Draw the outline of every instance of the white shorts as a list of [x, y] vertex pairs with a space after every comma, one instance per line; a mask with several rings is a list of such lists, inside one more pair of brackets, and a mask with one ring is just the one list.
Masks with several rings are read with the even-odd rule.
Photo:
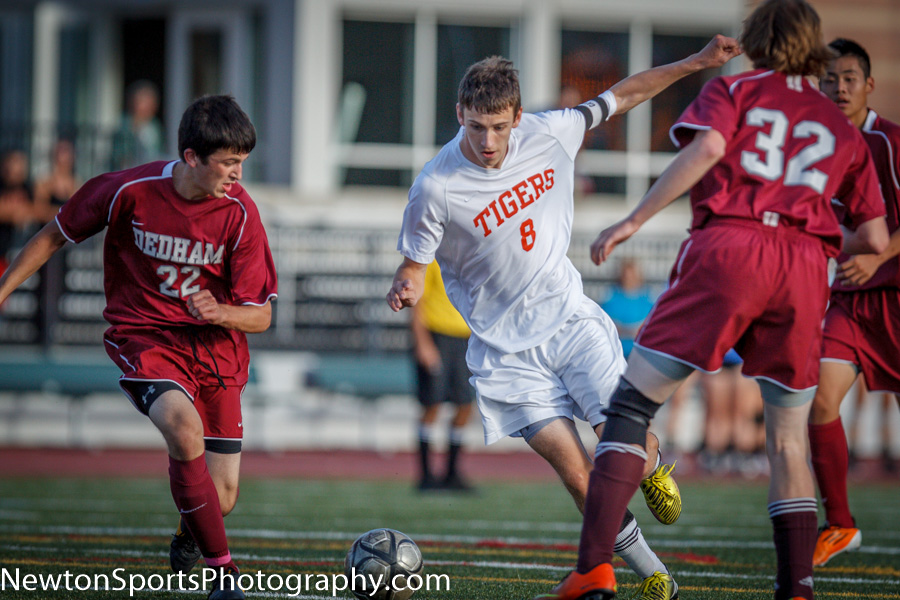
[[503, 354], [473, 336], [470, 341], [466, 359], [473, 375], [470, 380], [476, 390], [478, 405], [482, 416], [486, 445], [492, 444], [538, 421], [556, 416], [584, 419], [593, 427], [606, 420], [600, 411], [607, 406], [626, 365], [616, 328], [609, 316], [593, 301], [585, 296], [575, 313], [551, 339], [542, 345], [514, 354]]

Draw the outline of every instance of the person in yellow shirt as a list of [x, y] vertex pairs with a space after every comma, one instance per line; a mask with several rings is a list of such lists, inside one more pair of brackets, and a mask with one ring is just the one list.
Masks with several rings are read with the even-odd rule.
[[[459, 474], [458, 461], [463, 442], [464, 429], [472, 413], [475, 388], [468, 382], [471, 375], [466, 362], [466, 354], [470, 332], [466, 323], [447, 297], [437, 262], [432, 262], [427, 268], [422, 298], [414, 308], [412, 317], [413, 349], [416, 366], [418, 398], [422, 408], [418, 431], [421, 472], [418, 486], [419, 490], [445, 490], [471, 491], [472, 487]], [[435, 477], [430, 465], [430, 448], [440, 407], [444, 403], [454, 404], [456, 408], [450, 427], [447, 469], [443, 478]]]

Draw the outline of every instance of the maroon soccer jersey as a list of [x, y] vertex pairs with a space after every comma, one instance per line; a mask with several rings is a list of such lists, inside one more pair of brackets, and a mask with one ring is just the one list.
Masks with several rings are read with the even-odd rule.
[[[897, 153], [900, 148], [900, 126], [884, 119], [870, 109], [862, 128], [862, 134], [870, 149], [886, 206], [888, 230], [893, 234], [900, 226], [900, 158]], [[873, 277], [862, 286], [847, 286], [836, 280], [833, 289], [840, 292], [888, 287], [893, 288], [900, 288], [900, 257], [895, 256], [881, 265]], [[849, 259], [849, 255], [842, 255], [837, 262], [842, 262]]]
[[239, 184], [232, 184], [227, 197], [186, 200], [175, 191], [172, 175], [176, 162], [155, 162], [126, 170], [102, 175], [89, 180], [59, 211], [57, 222], [63, 234], [71, 241], [78, 243], [108, 227], [104, 250], [104, 285], [107, 303], [103, 316], [111, 325], [153, 325], [165, 327], [202, 324], [190, 314], [186, 302], [189, 295], [207, 288], [219, 303], [233, 305], [263, 305], [276, 295], [276, 274], [266, 235], [254, 202]]
[[863, 137], [837, 107], [804, 78], [760, 69], [735, 76], [715, 78], [709, 82], [669, 132], [676, 145], [686, 144], [698, 130], [715, 129], [727, 140], [726, 154], [692, 189], [693, 228], [702, 228], [709, 220], [719, 217], [734, 217], [797, 229], [826, 240], [831, 255], [837, 255], [841, 245], [841, 231], [829, 200], [836, 197], [846, 206], [854, 227], [885, 213], [876, 175]]

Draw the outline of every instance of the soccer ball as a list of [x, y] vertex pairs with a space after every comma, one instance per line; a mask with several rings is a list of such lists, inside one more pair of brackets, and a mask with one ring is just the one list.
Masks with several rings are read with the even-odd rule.
[[[393, 529], [380, 528], [372, 530], [360, 536], [352, 545], [345, 559], [345, 572], [355, 596], [361, 600], [407, 600], [423, 584], [419, 577], [423, 570], [423, 557], [418, 547], [410, 537]], [[411, 583], [412, 589], [407, 586]]]

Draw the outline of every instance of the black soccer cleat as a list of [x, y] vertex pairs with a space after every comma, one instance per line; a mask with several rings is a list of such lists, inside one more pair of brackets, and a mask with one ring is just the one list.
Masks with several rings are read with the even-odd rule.
[[179, 528], [173, 536], [170, 545], [170, 563], [172, 571], [178, 573], [189, 573], [201, 558], [202, 554], [193, 537], [179, 524]]
[[219, 572], [214, 580], [212, 588], [208, 596], [207, 600], [245, 600], [246, 596], [239, 587], [236, 580], [239, 573], [236, 569], [229, 567], [223, 571]]

